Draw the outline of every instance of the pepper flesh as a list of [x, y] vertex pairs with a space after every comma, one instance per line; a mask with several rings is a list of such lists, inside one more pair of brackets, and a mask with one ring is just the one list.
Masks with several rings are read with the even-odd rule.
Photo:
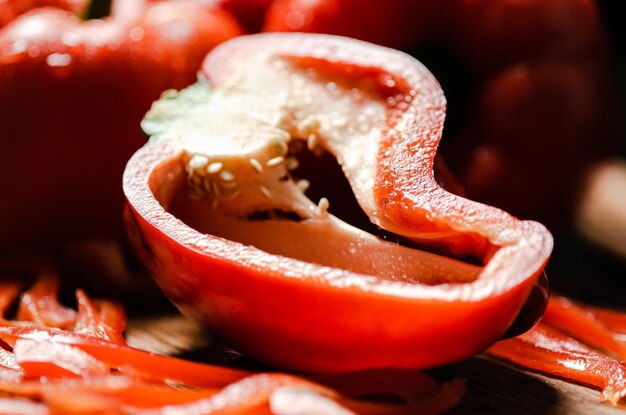
[[[289, 71], [312, 73], [335, 84], [380, 95], [385, 111], [384, 128], [368, 132], [375, 139], [374, 154], [367, 153], [373, 144], [366, 141], [349, 141], [360, 135], [319, 135], [322, 145], [337, 157], [363, 210], [376, 225], [406, 238], [451, 253], [477, 255], [485, 265], [470, 279], [450, 278], [439, 284], [423, 285], [419, 273], [404, 281], [299, 260], [271, 253], [189, 227], [172, 213], [172, 205], [193, 211], [184, 221], [210, 222], [219, 214], [242, 207], [253, 208], [260, 196], [250, 193], [238, 202], [226, 203], [213, 216], [207, 199], [194, 203], [181, 197], [197, 147], [182, 148], [173, 140], [153, 140], [131, 159], [124, 174], [124, 190], [128, 201], [127, 222], [133, 241], [160, 286], [184, 313], [208, 325], [214, 333], [246, 354], [276, 366], [315, 372], [334, 372], [380, 367], [429, 367], [454, 361], [481, 351], [502, 335], [514, 319], [549, 257], [552, 237], [540, 223], [518, 220], [497, 209], [463, 199], [440, 188], [432, 175], [433, 161], [443, 125], [445, 100], [433, 76], [415, 60], [402, 53], [360, 42], [330, 36], [273, 34], [243, 37], [224, 44], [207, 57], [202, 71], [215, 94], [228, 94], [229, 87], [241, 94], [253, 81], [241, 69], [253, 67], [258, 75], [271, 71], [271, 60], [287, 62]], [[240, 162], [237, 154], [221, 154], [211, 145], [227, 146], [241, 139], [244, 146], [263, 147], [268, 137], [260, 133], [255, 138], [221, 127], [222, 141], [205, 142], [206, 159], [221, 157], [218, 161], [249, 166], [247, 159]], [[147, 131], [169, 137], [214, 136], [212, 128], [183, 127], [187, 122], [176, 124], [195, 108], [206, 119], [220, 115], [202, 112], [202, 103], [212, 104], [199, 98], [198, 107], [171, 109], [172, 129]], [[225, 125], [247, 125], [269, 103], [253, 95], [265, 106], [250, 108], [250, 101], [239, 102], [249, 116]], [[324, 218], [324, 225], [334, 219], [313, 208], [310, 215], [292, 229], [314, 228], [315, 219]], [[285, 90], [271, 90], [281, 82], [253, 85], [263, 98], [284, 95]], [[449, 258], [430, 254], [431, 264], [447, 264], [449, 269], [468, 267]], [[344, 253], [356, 263], [361, 260], [358, 250]], [[421, 268], [425, 282], [437, 271]], [[327, 235], [329, 241], [343, 234], [335, 228]], [[301, 116], [311, 115], [306, 106], [300, 106]], [[284, 220], [267, 221], [281, 229]], [[305, 208], [312, 203], [300, 197]], [[267, 236], [278, 239], [284, 232]], [[205, 163], [200, 168], [212, 169]]]

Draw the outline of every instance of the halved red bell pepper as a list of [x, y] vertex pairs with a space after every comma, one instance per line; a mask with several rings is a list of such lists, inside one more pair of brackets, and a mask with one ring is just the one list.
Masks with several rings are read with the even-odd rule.
[[[433, 178], [433, 162], [444, 122], [445, 100], [436, 80], [419, 62], [402, 53], [358, 41], [322, 35], [270, 34], [238, 38], [221, 46], [208, 56], [201, 71], [207, 81], [156, 102], [142, 125], [152, 140], [129, 160], [124, 176], [124, 190], [128, 203], [126, 218], [131, 238], [163, 291], [188, 315], [206, 324], [219, 337], [248, 355], [277, 366], [313, 372], [335, 372], [378, 367], [424, 368], [455, 361], [483, 350], [503, 334], [518, 313], [551, 253], [552, 237], [539, 223], [517, 220], [501, 210], [470, 201], [444, 191]], [[327, 212], [328, 200], [313, 203], [302, 193], [303, 181], [296, 183], [289, 169], [296, 166], [297, 148], [306, 144], [315, 153], [322, 149], [331, 152], [340, 164], [361, 207], [373, 223], [411, 243], [446, 253], [476, 256], [481, 266], [381, 240], [347, 224]]]

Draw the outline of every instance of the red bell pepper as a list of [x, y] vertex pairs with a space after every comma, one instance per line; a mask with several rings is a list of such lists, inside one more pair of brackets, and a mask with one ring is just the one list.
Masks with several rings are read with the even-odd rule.
[[[201, 72], [207, 80], [156, 103], [142, 125], [152, 140], [131, 158], [124, 175], [124, 190], [128, 203], [127, 222], [131, 237], [159, 285], [184, 313], [208, 325], [212, 332], [244, 353], [275, 366], [314, 372], [332, 372], [381, 367], [425, 368], [455, 361], [483, 350], [502, 335], [515, 318], [546, 263], [552, 247], [552, 236], [539, 223], [517, 220], [501, 210], [466, 200], [442, 189], [433, 178], [433, 162], [443, 125], [446, 102], [437, 82], [423, 66], [405, 54], [352, 40], [318, 35], [272, 34], [237, 38], [208, 55]], [[327, 212], [328, 199], [312, 204], [288, 171], [296, 165], [298, 143], [305, 143], [314, 153], [324, 149], [334, 153], [350, 183], [355, 197], [372, 222], [411, 243], [446, 253], [477, 256], [481, 268], [440, 255], [382, 241], [345, 223]]]
[[76, 316], [75, 311], [60, 304], [57, 299], [59, 288], [59, 282], [56, 274], [51, 273], [41, 276], [33, 286], [20, 297], [20, 302], [17, 314], [18, 319], [25, 321], [31, 321], [36, 324], [45, 325], [50, 327], [65, 328], [73, 327]]
[[27, 12], [32, 9], [43, 7], [53, 7], [74, 12], [77, 13], [83, 11], [87, 3], [87, 0], [5, 0], [0, 3], [0, 28], [8, 24], [19, 16]]
[[626, 367], [621, 360], [625, 357], [626, 340], [623, 336], [626, 331], [626, 314], [611, 310], [588, 306], [554, 294], [550, 299], [545, 314], [540, 323], [530, 331], [516, 338], [499, 342], [489, 349], [490, 354], [517, 364], [523, 367], [577, 382], [594, 386], [602, 389], [601, 399], [610, 401], [616, 405], [626, 394]]
[[90, 238], [115, 238], [123, 235], [119, 214], [123, 201], [119, 183], [126, 159], [146, 141], [138, 126], [142, 116], [163, 90], [173, 87], [179, 88], [195, 81], [197, 68], [208, 51], [217, 44], [242, 32], [236, 20], [228, 13], [215, 7], [191, 1], [152, 2], [139, 0], [114, 1], [111, 15], [103, 19], [83, 21], [68, 11], [53, 7], [34, 10], [21, 16], [0, 31], [0, 111], [2, 115], [0, 161], [7, 173], [0, 180], [7, 203], [0, 204], [0, 247], [2, 251], [37, 247], [58, 248], [69, 241]]

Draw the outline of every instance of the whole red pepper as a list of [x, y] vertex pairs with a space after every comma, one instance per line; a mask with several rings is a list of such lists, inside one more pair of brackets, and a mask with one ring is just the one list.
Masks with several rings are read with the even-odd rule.
[[5, 172], [0, 179], [4, 201], [0, 206], [0, 251], [28, 248], [56, 248], [70, 241], [87, 238], [119, 238], [123, 233], [119, 218], [123, 198], [119, 185], [124, 164], [133, 151], [146, 141], [137, 124], [151, 103], [165, 89], [182, 87], [196, 80], [196, 70], [205, 54], [218, 43], [242, 33], [238, 24], [228, 12], [195, 2], [179, 1], [153, 3], [139, 0], [127, 0], [113, 3], [111, 15], [101, 20], [82, 21], [70, 12], [56, 8], [36, 9], [19, 17], [0, 32], [0, 111], [2, 118], [0, 129], [0, 160]]
[[[273, 34], [238, 38], [221, 46], [208, 56], [201, 71], [208, 80], [156, 102], [142, 125], [152, 141], [133, 156], [124, 173], [124, 190], [128, 203], [127, 222], [132, 239], [160, 287], [185, 313], [207, 324], [214, 333], [246, 354], [276, 366], [315, 372], [347, 371], [372, 367], [428, 367], [456, 361], [484, 349], [507, 331], [549, 258], [553, 239], [539, 223], [518, 220], [500, 210], [463, 199], [442, 189], [433, 177], [433, 161], [443, 126], [446, 102], [437, 82], [425, 68], [406, 54], [352, 40], [320, 35]], [[326, 198], [315, 205], [301, 191], [307, 184], [292, 177], [302, 144], [315, 154], [327, 149], [338, 159], [358, 202], [371, 221], [408, 243], [459, 256], [474, 256], [481, 266], [383, 241], [354, 228], [328, 213]]]
[[5, 0], [0, 3], [0, 28], [8, 24], [20, 15], [25, 13], [32, 9], [43, 7], [53, 7], [71, 11], [76, 13], [81, 12], [85, 9], [88, 0]]

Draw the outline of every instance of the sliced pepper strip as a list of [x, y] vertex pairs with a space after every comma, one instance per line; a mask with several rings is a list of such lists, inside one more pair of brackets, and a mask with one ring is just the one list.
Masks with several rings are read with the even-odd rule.
[[[121, 330], [125, 319], [123, 309], [108, 301], [94, 302], [79, 289], [77, 296], [79, 304], [74, 331], [7, 321], [0, 328], [0, 338], [13, 352], [0, 348], [0, 392], [15, 396], [1, 401], [3, 413], [139, 413], [230, 413], [249, 414], [270, 413], [287, 415], [296, 413], [353, 414], [373, 414], [438, 413], [454, 405], [464, 393], [463, 383], [456, 381], [440, 387], [422, 374], [397, 371], [383, 371], [331, 377], [326, 381], [353, 387], [345, 389], [355, 395], [366, 393], [391, 393], [403, 397], [410, 405], [382, 404], [355, 400], [304, 379], [278, 373], [258, 374], [181, 361], [177, 359], [153, 355], [109, 340], [99, 331], [104, 320], [99, 313], [110, 313], [106, 319]], [[195, 388], [186, 381], [202, 378]], [[108, 374], [114, 368], [118, 373]], [[25, 397], [39, 402], [26, 401]], [[214, 386], [206, 387], [211, 381]]]
[[594, 317], [608, 328], [618, 335], [622, 335], [626, 334], [626, 313], [621, 312], [604, 308], [588, 306], [587, 305], [586, 310], [593, 314]]
[[95, 300], [95, 305], [98, 310], [101, 322], [113, 330], [120, 334], [123, 333], [126, 327], [126, 317], [123, 306], [119, 303], [107, 300], [97, 299], [99, 300]]
[[[219, 47], [206, 58], [202, 71], [210, 86], [197, 85], [180, 96], [191, 107], [177, 106], [175, 97], [168, 113], [161, 113], [165, 99], [144, 122], [144, 129], [154, 137], [129, 161], [124, 176], [124, 189], [128, 204], [127, 223], [132, 239], [162, 289], [186, 314], [208, 325], [214, 333], [244, 353], [275, 366], [314, 372], [346, 371], [380, 367], [423, 368], [451, 362], [483, 350], [503, 334], [515, 318], [546, 263], [552, 248], [552, 238], [543, 225], [516, 219], [502, 211], [455, 196], [440, 188], [433, 176], [433, 161], [444, 122], [445, 100], [437, 82], [425, 68], [408, 55], [357, 41], [322, 35], [270, 34], [238, 38]], [[204, 182], [195, 172], [206, 168], [207, 180], [213, 169], [228, 164], [238, 181], [254, 169], [242, 155], [219, 150], [252, 146], [265, 162], [271, 160], [269, 130], [284, 149], [297, 128], [281, 130], [280, 121], [290, 117], [304, 131], [310, 116], [333, 117], [324, 111], [334, 102], [323, 95], [310, 95], [311, 106], [289, 107], [289, 101], [277, 102], [275, 97], [290, 96], [282, 81], [312, 72], [314, 80], [302, 81], [312, 89], [328, 85], [338, 91], [335, 102], [341, 102], [355, 88], [367, 105], [384, 106], [383, 127], [368, 129], [361, 135], [322, 126], [314, 139], [337, 157], [363, 210], [376, 225], [410, 240], [459, 255], [477, 255], [485, 265], [478, 269], [438, 256], [377, 242], [356, 244], [353, 255], [341, 242], [345, 225], [301, 197], [294, 196], [305, 220], [295, 223], [277, 220], [248, 223], [247, 241], [241, 243], [203, 229], [217, 225], [210, 200], [194, 204], [179, 197], [187, 177], [196, 189]], [[197, 120], [218, 119], [219, 112], [235, 108], [220, 128], [200, 122], [195, 132], [187, 114], [202, 114]], [[297, 259], [309, 252], [346, 258], [350, 267], [326, 266], [320, 257]], [[413, 254], [403, 270], [411, 276], [367, 274], [369, 263], [381, 274]], [[292, 255], [272, 253], [249, 245], [279, 242], [281, 237], [287, 242], [275, 249], [292, 249]], [[280, 208], [276, 197], [263, 200], [263, 190], [245, 196], [261, 205]], [[215, 135], [215, 139], [190, 148], [174, 140]], [[225, 217], [219, 230], [237, 233], [244, 221]], [[236, 197], [229, 202], [224, 195], [217, 198], [217, 206], [254, 208]], [[238, 105], [230, 101], [213, 101], [241, 93], [244, 98]], [[257, 116], [276, 120], [262, 125], [252, 124]], [[170, 211], [174, 201], [186, 216], [180, 217]], [[299, 250], [301, 240], [316, 241]], [[171, 120], [171, 128], [158, 123], [164, 119]], [[210, 157], [220, 161], [211, 168]], [[282, 192], [276, 184], [271, 194]], [[296, 184], [287, 180], [283, 189]], [[372, 236], [361, 233], [363, 242]]]
[[593, 311], [582, 306], [566, 298], [558, 296], [552, 296], [549, 301], [546, 311], [542, 320], [544, 323], [565, 333], [593, 348], [606, 352], [622, 360], [626, 360], [626, 342], [618, 340], [615, 333], [603, 324]]
[[21, 379], [23, 375], [23, 370], [21, 366], [16, 362], [15, 357], [13, 353], [4, 349], [5, 348], [0, 347], [0, 390], [2, 390], [1, 384], [5, 382], [15, 382]]
[[[97, 376], [86, 378], [54, 378], [48, 379], [44, 382], [28, 379], [18, 382], [0, 382], [0, 390], [10, 394], [44, 401], [58, 410], [66, 409], [60, 413], [70, 412], [70, 406], [76, 413], [76, 407], [80, 405], [82, 410], [92, 413], [96, 411], [119, 409], [120, 405], [127, 405], [135, 407], [154, 407], [171, 404], [176, 404], [196, 400], [214, 395], [217, 389], [193, 389], [187, 390], [173, 387], [162, 383], [145, 381], [128, 376], [111, 374], [106, 376]], [[71, 390], [77, 399], [68, 399]], [[86, 402], [92, 398], [92, 403]]]
[[41, 384], [41, 399], [58, 413], [77, 412], [77, 408], [83, 413], [122, 412], [129, 413], [131, 409], [144, 408], [153, 408], [184, 403], [210, 397], [216, 394], [218, 390], [207, 389], [193, 390], [178, 389], [162, 384], [145, 382], [130, 377], [118, 376], [110, 376], [77, 381], [69, 381]]
[[277, 390], [286, 386], [304, 388], [333, 396], [338, 396], [335, 392], [297, 377], [283, 374], [257, 374], [245, 378], [227, 386], [211, 398], [176, 406], [165, 407], [157, 410], [151, 410], [139, 413], [145, 415], [167, 414], [171, 413], [185, 415], [205, 415], [223, 413], [251, 414], [270, 413], [268, 405], [271, 395]]
[[24, 376], [32, 378], [46, 377], [49, 378], [82, 377], [101, 376], [109, 373], [109, 367], [91, 356], [75, 347], [69, 345], [47, 341], [41, 341], [26, 339], [21, 339], [16, 341], [13, 352], [15, 356], [16, 361], [24, 371]]
[[104, 306], [109, 308], [109, 318], [113, 319], [113, 323], [117, 328], [110, 327], [103, 319], [100, 314], [95, 303], [81, 290], [77, 290], [76, 294], [78, 307], [74, 332], [84, 334], [112, 342], [121, 345], [125, 345], [126, 343], [122, 336], [122, 331], [118, 330], [124, 328], [124, 320], [120, 321], [121, 316], [116, 315], [118, 311], [112, 303], [105, 303]]
[[626, 367], [623, 363], [594, 351], [583, 344], [565, 335], [559, 331], [541, 322], [530, 331], [518, 337], [496, 343], [489, 349], [489, 353], [495, 356], [512, 362], [529, 369], [561, 377], [589, 385], [595, 386], [601, 389], [601, 399], [615, 404], [626, 395]]
[[43, 404], [19, 398], [8, 398], [0, 397], [0, 408], [2, 408], [4, 414], [13, 415], [46, 415], [50, 414], [49, 409]]
[[191, 386], [209, 388], [221, 387], [250, 375], [250, 372], [193, 362], [159, 355], [126, 346], [116, 344], [89, 336], [46, 327], [24, 327], [11, 326], [7, 327], [0, 327], [0, 338], [9, 344], [14, 345], [21, 339], [33, 339], [74, 346], [111, 367], [119, 369], [130, 370], [138, 375], [153, 379], [176, 381]]
[[75, 322], [76, 312], [73, 310], [60, 304], [57, 298], [59, 287], [58, 275], [52, 273], [48, 273], [39, 277], [35, 283], [29, 290], [22, 294], [17, 314], [17, 319], [25, 321], [31, 321], [37, 324], [60, 328], [69, 328], [73, 326]]

